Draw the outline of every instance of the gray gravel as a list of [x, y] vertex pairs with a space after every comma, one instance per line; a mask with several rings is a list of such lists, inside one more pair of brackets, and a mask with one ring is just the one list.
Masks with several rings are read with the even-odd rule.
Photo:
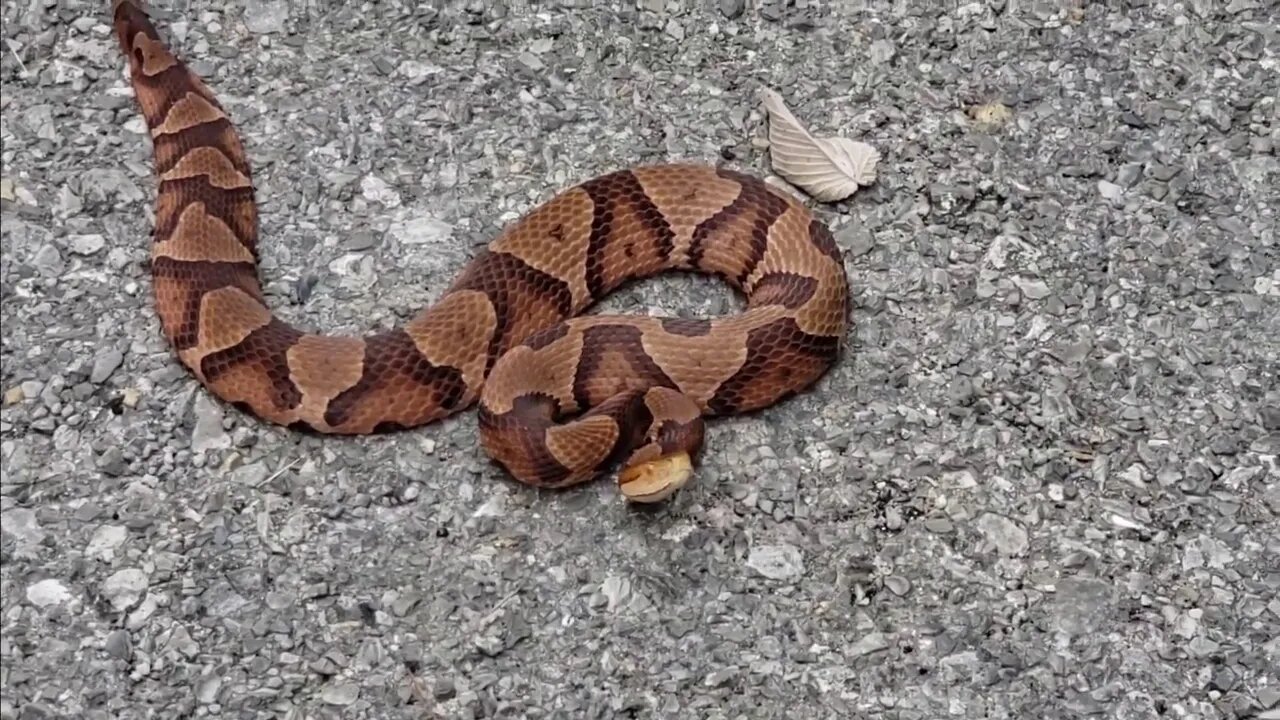
[[[773, 86], [815, 131], [869, 141], [884, 154], [879, 184], [822, 211], [845, 250], [858, 304], [848, 357], [812, 392], [757, 416], [714, 422], [698, 481], [661, 509], [629, 510], [607, 480], [570, 493], [533, 492], [502, 477], [477, 448], [473, 413], [393, 438], [302, 438], [213, 402], [172, 358], [156, 326], [145, 267], [153, 186], [149, 150], [100, 1], [3, 3], [3, 408], [1, 717], [560, 718], [1280, 718], [1280, 380], [1280, 251], [1277, 247], [1279, 10], [1270, 0], [914, 3], [753, 0], [382, 3], [160, 3], [162, 29], [211, 84], [245, 133], [264, 204], [264, 274], [276, 308], [292, 322], [353, 332], [393, 323], [433, 299], [470, 254], [504, 223], [569, 183], [630, 163], [689, 157], [767, 173], [757, 90]], [[688, 314], [732, 311], [738, 302], [711, 280], [667, 277], [610, 298], [604, 309]]]

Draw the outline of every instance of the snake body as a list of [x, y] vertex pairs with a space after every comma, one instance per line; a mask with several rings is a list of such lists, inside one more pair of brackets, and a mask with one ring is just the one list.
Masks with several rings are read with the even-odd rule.
[[[362, 337], [310, 334], [273, 316], [258, 280], [258, 215], [250, 167], [238, 132], [208, 86], [168, 49], [144, 11], [131, 0], [114, 1], [114, 28], [128, 64], [136, 101], [150, 132], [158, 182], [151, 261], [155, 310], [177, 357], [212, 394], [266, 421], [321, 433], [364, 434], [419, 426], [463, 410], [478, 400], [478, 424], [482, 448], [516, 480], [540, 487], [563, 487], [588, 480], [620, 460], [619, 485], [629, 500], [663, 499], [687, 481], [703, 444], [703, 417], [749, 412], [771, 405], [813, 384], [838, 357], [847, 322], [849, 286], [832, 233], [802, 203], [755, 177], [723, 167], [679, 164], [631, 167], [588, 180], [562, 192], [508, 226], [466, 265], [438, 300], [396, 329]], [[625, 282], [665, 271], [695, 271], [720, 277], [748, 299], [743, 313], [714, 319], [581, 314]]]

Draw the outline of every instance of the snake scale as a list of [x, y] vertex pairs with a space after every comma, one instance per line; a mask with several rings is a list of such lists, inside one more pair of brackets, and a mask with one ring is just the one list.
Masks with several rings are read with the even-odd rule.
[[[487, 454], [518, 481], [540, 487], [563, 487], [586, 481], [616, 462], [622, 496], [641, 503], [664, 499], [689, 481], [703, 446], [705, 417], [751, 412], [789, 397], [816, 382], [838, 358], [848, 321], [849, 289], [840, 254], [830, 230], [800, 202], [751, 175], [723, 167], [681, 164], [630, 167], [587, 180], [549, 199], [504, 229], [464, 267], [438, 299], [400, 327], [362, 337], [310, 334], [273, 316], [258, 280], [258, 215], [249, 163], [237, 130], [206, 84], [170, 51], [143, 9], [130, 0], [114, 0], [114, 25], [139, 110], [149, 129], [158, 184], [151, 256], [154, 303], [164, 334], [179, 359], [212, 394], [263, 420], [317, 433], [364, 434], [420, 426], [478, 404], [479, 441]], [[713, 319], [587, 314], [583, 311], [626, 282], [666, 271], [698, 272], [721, 278], [748, 300], [741, 313]]]

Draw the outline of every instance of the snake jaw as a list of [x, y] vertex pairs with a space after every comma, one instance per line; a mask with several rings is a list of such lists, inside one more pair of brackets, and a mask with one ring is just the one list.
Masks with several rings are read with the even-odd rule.
[[678, 451], [652, 460], [630, 465], [622, 469], [618, 477], [620, 489], [627, 501], [639, 503], [655, 503], [663, 501], [687, 484], [693, 473], [692, 459], [687, 452]]

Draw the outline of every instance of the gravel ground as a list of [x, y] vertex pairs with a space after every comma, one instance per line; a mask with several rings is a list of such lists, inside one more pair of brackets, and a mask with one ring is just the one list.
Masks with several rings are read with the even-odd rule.
[[[566, 493], [534, 492], [504, 478], [476, 446], [474, 413], [394, 437], [304, 438], [213, 403], [172, 357], [157, 328], [145, 266], [154, 182], [149, 151], [101, 1], [4, 1], [2, 482], [3, 717], [560, 718], [1280, 718], [1280, 381], [1280, 253], [1277, 244], [1279, 10], [1267, 0], [1099, 3], [762, 0], [448, 3], [159, 2], [158, 23], [221, 97], [246, 137], [263, 201], [264, 277], [280, 314], [303, 325], [355, 332], [401, 320], [435, 296], [469, 255], [507, 221], [567, 184], [631, 163], [690, 157], [768, 173], [757, 91], [772, 86], [815, 132], [864, 139], [884, 153], [878, 184], [822, 211], [844, 249], [858, 304], [847, 356], [812, 392], [755, 416], [713, 422], [698, 480], [669, 504], [643, 512], [625, 506], [608, 480]], [[739, 302], [712, 280], [664, 277], [611, 297], [603, 309], [687, 314], [731, 312]]]

